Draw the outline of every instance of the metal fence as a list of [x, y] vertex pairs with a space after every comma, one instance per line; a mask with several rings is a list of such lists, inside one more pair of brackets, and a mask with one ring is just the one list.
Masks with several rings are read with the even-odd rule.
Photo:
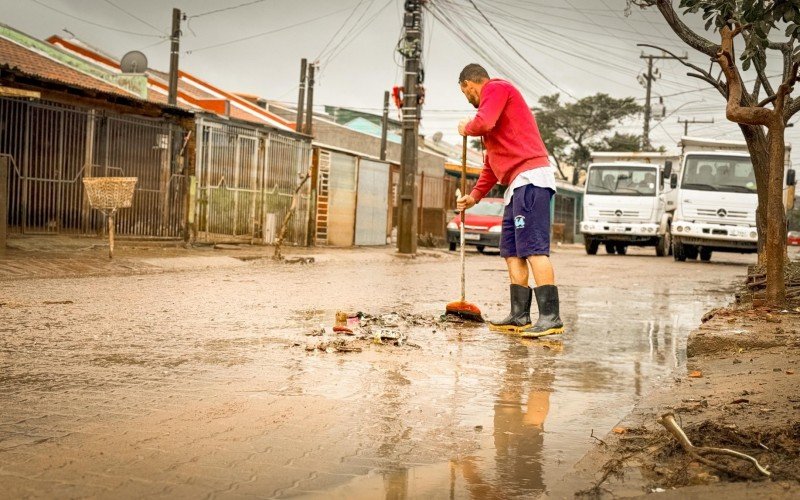
[[86, 198], [82, 182], [82, 177], [105, 176], [138, 177], [132, 208], [119, 211], [117, 226], [118, 235], [175, 237], [180, 236], [184, 217], [185, 180], [182, 167], [172, 159], [174, 150], [183, 140], [182, 128], [161, 120], [118, 115], [110, 112], [52, 102], [0, 98], [0, 154], [7, 158], [10, 165], [9, 188], [9, 231], [23, 234], [58, 233], [86, 234], [103, 232], [103, 215], [91, 209]]
[[[197, 218], [198, 238], [205, 241], [240, 240], [272, 243], [290, 207], [293, 195], [301, 178], [310, 169], [311, 149], [310, 143], [276, 133], [204, 119], [198, 120], [197, 164], [196, 171], [198, 182], [197, 205]], [[300, 192], [298, 205], [287, 232], [286, 242], [301, 245], [305, 244], [308, 225], [309, 189], [308, 182]]]

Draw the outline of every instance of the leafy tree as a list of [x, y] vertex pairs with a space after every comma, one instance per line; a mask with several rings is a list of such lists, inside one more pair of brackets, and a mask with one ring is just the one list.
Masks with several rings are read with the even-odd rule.
[[592, 145], [592, 150], [597, 151], [611, 151], [634, 152], [638, 152], [642, 151], [642, 136], [634, 134], [627, 134], [616, 132], [612, 136], [606, 137], [599, 142]]
[[541, 97], [539, 101], [540, 108], [536, 110], [536, 117], [545, 142], [552, 153], [561, 152], [563, 155], [567, 147], [572, 146], [568, 157], [575, 166], [585, 166], [590, 161], [592, 144], [603, 134], [611, 130], [614, 125], [640, 113], [643, 108], [632, 98], [617, 99], [601, 93], [585, 97], [573, 103], [561, 103], [559, 94]]
[[[627, 0], [629, 9], [633, 4], [642, 8], [656, 7], [670, 27], [683, 42], [711, 59], [712, 67], [707, 70], [683, 60], [677, 59], [693, 70], [688, 75], [703, 80], [718, 90], [726, 100], [726, 115], [729, 120], [738, 124], [747, 143], [754, 167], [758, 196], [757, 222], [759, 237], [759, 262], [767, 264], [767, 299], [769, 306], [782, 307], [785, 302], [784, 264], [786, 251], [786, 216], [783, 204], [783, 187], [785, 128], [790, 118], [800, 110], [800, 98], [792, 98], [791, 94], [798, 77], [799, 58], [796, 43], [800, 37], [800, 0], [680, 0], [679, 7], [683, 9], [683, 16], [700, 14], [705, 21], [705, 30], [715, 32], [720, 42], [715, 43], [689, 28], [674, 9], [672, 0]], [[782, 56], [781, 80], [776, 88], [767, 76], [768, 50]], [[735, 56], [734, 40], [742, 38], [744, 47], [738, 59], [744, 72], [753, 67], [756, 77], [752, 90], [746, 88]], [[720, 77], [714, 75], [720, 69]]]

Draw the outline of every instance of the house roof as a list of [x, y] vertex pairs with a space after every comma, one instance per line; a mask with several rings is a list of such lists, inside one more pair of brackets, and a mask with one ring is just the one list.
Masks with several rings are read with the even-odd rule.
[[[358, 117], [343, 125], [353, 130], [369, 135], [380, 137], [382, 136], [382, 128], [370, 121], [362, 117]], [[387, 140], [398, 144], [402, 143], [402, 139], [400, 135], [392, 132], [387, 132]]]
[[21, 73], [47, 81], [60, 83], [88, 90], [94, 90], [109, 94], [139, 99], [135, 94], [85, 73], [77, 70], [8, 39], [0, 37], [0, 68], [17, 71]]
[[[285, 131], [294, 131], [292, 123], [273, 114], [240, 96], [216, 86], [190, 73], [180, 70], [178, 81], [178, 105], [186, 109], [201, 110], [219, 115], [262, 125]], [[121, 73], [119, 61], [76, 39], [68, 39], [55, 35], [48, 38], [48, 42], [84, 59], [102, 65], [112, 72]], [[163, 103], [167, 101], [169, 82], [169, 74], [149, 68], [146, 72], [148, 88], [148, 100]]]

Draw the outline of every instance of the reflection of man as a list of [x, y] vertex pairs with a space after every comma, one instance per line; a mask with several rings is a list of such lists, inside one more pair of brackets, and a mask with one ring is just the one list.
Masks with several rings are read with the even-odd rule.
[[[549, 403], [551, 387], [554, 379], [553, 359], [537, 359], [533, 376], [528, 375], [529, 356], [527, 347], [516, 343], [506, 351], [507, 359], [505, 376], [494, 407], [495, 480], [495, 485], [483, 479], [475, 459], [468, 457], [459, 463], [473, 498], [507, 498], [513, 496], [532, 496], [545, 490], [542, 461], [544, 437], [544, 424], [550, 407]], [[527, 387], [527, 398], [523, 397]]]
[[[511, 312], [506, 318], [490, 323], [493, 329], [517, 333], [530, 338], [563, 333], [564, 328], [559, 313], [559, 298], [552, 265], [549, 258], [551, 223], [550, 216], [551, 200], [555, 192], [554, 170], [534, 117], [520, 92], [509, 82], [499, 79], [490, 79], [485, 69], [478, 64], [470, 64], [463, 69], [459, 77], [461, 90], [470, 103], [479, 109], [474, 119], [461, 121], [458, 132], [465, 136], [482, 136], [486, 147], [486, 163], [472, 192], [459, 198], [457, 209], [462, 210], [472, 207], [498, 183], [508, 186], [504, 197], [505, 209], [502, 224], [500, 254], [506, 261], [511, 282], [510, 290]], [[534, 293], [538, 305], [539, 317], [534, 326], [530, 325], [530, 309]], [[529, 265], [537, 286], [532, 292], [529, 286]]]

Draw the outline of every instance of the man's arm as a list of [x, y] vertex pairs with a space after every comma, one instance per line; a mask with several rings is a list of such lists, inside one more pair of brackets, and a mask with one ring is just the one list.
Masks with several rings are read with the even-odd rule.
[[466, 125], [465, 130], [466, 135], [471, 136], [482, 136], [493, 129], [506, 105], [508, 98], [508, 92], [502, 85], [487, 83], [482, 92], [480, 105], [476, 117]]
[[491, 168], [488, 162], [488, 157], [484, 165], [477, 182], [470, 195], [475, 201], [477, 203], [497, 184], [498, 180]]

